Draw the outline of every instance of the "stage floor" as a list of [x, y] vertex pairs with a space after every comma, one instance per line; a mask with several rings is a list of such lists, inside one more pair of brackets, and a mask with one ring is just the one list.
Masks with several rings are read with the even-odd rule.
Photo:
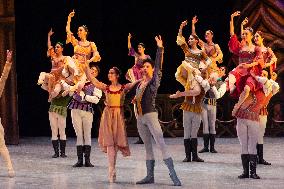
[[[76, 162], [75, 139], [73, 138], [68, 139], [66, 152], [68, 158], [62, 158], [52, 159], [53, 150], [48, 138], [23, 138], [19, 146], [8, 146], [12, 159], [16, 173], [16, 178], [10, 178], [6, 177], [6, 168], [2, 160], [0, 162], [0, 189], [40, 189], [44, 188], [61, 189], [86, 189], [90, 188], [99, 189], [132, 189], [141, 188], [158, 189], [181, 188], [192, 189], [196, 188], [201, 189], [217, 189], [221, 188], [240, 189], [254, 188], [261, 189], [284, 188], [284, 138], [265, 138], [265, 159], [273, 164], [270, 166], [258, 166], [257, 172], [262, 179], [258, 180], [247, 179], [241, 180], [236, 177], [242, 172], [240, 156], [240, 146], [237, 138], [218, 138], [216, 142], [216, 149], [220, 152], [216, 154], [206, 153], [199, 156], [204, 159], [206, 163], [182, 163], [184, 157], [183, 138], [166, 138], [168, 149], [174, 160], [176, 171], [182, 182], [183, 187], [174, 187], [169, 177], [167, 168], [163, 163], [160, 153], [155, 145], [155, 149], [157, 160], [155, 170], [155, 184], [145, 185], [135, 185], [134, 183], [145, 176], [146, 172], [144, 157], [145, 154], [144, 145], [139, 145], [133, 144], [137, 138], [129, 138], [130, 147], [132, 155], [124, 159], [119, 153], [117, 164], [117, 183], [111, 184], [108, 183], [108, 172], [106, 155], [99, 150], [96, 137], [93, 140], [93, 146], [91, 158], [95, 168], [73, 168], [72, 165]], [[199, 150], [203, 143], [201, 138], [199, 138]]]

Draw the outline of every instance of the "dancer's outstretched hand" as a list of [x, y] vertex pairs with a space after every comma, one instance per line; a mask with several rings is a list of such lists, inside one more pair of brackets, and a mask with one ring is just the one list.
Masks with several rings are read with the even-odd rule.
[[242, 21], [241, 25], [243, 26], [247, 24], [248, 22], [248, 18], [247, 17]]
[[51, 36], [55, 33], [52, 31], [52, 27], [48, 33], [48, 36]]
[[128, 39], [131, 39], [132, 37], [131, 33], [128, 34]]
[[70, 18], [74, 17], [75, 13], [74, 9], [68, 16]]
[[231, 15], [231, 19], [233, 19], [235, 17], [240, 15], [240, 11], [237, 11], [232, 14]]
[[155, 39], [157, 43], [158, 48], [159, 47], [163, 47], [163, 42], [160, 34], [159, 36], [155, 36]]
[[192, 20], [192, 24], [196, 24], [198, 21], [198, 19], [196, 15], [195, 15]]
[[181, 27], [183, 27], [187, 25], [188, 21], [186, 20], [181, 23]]
[[7, 50], [6, 55], [6, 62], [12, 63], [12, 55], [13, 51]]

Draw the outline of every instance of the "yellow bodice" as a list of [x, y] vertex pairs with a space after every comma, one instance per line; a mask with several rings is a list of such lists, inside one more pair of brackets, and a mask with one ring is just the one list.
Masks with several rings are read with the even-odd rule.
[[108, 85], [107, 88], [105, 92], [106, 97], [105, 101], [105, 105], [109, 107], [114, 108], [122, 107], [124, 103], [125, 98], [125, 94], [124, 89], [125, 87], [126, 86], [122, 85], [120, 90], [116, 91], [112, 91], [108, 88], [110, 87]]
[[74, 59], [78, 60], [79, 63], [84, 64], [85, 64], [86, 61], [89, 60], [92, 54], [92, 48], [91, 44], [92, 44], [90, 41], [88, 45], [83, 45], [79, 43], [81, 42], [78, 42], [78, 44], [74, 46]]

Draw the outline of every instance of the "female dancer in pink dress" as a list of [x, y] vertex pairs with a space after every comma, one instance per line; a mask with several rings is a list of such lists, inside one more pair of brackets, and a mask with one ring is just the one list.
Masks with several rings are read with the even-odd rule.
[[[143, 43], [139, 43], [138, 46], [138, 52], [135, 51], [131, 44], [131, 40], [132, 36], [129, 32], [128, 38], [128, 42], [129, 56], [133, 56], [135, 59], [135, 63], [133, 67], [129, 69], [128, 70], [125, 76], [128, 81], [133, 82], [134, 82], [141, 79], [142, 77], [142, 73], [143, 61], [147, 59], [151, 59], [151, 57], [150, 56], [145, 54], [145, 46]], [[143, 144], [143, 142], [140, 136], [139, 136], [138, 140], [134, 143], [137, 144]], [[135, 110], [135, 107], [134, 108]]]
[[134, 82], [142, 78], [142, 70], [141, 72], [143, 65], [143, 60], [151, 58], [150, 57], [150, 56], [145, 54], [145, 46], [143, 43], [139, 43], [138, 46], [138, 52], [135, 51], [131, 44], [131, 40], [132, 36], [129, 32], [128, 38], [128, 42], [129, 56], [133, 56], [135, 59], [135, 63], [133, 67], [128, 70], [126, 76], [125, 76], [127, 80], [131, 81], [129, 82]]
[[111, 83], [110, 85], [100, 82], [94, 77], [88, 79], [93, 83], [93, 85], [104, 92], [106, 97], [105, 100], [105, 107], [101, 119], [99, 133], [98, 142], [100, 147], [103, 152], [107, 153], [109, 164], [109, 182], [115, 182], [116, 178], [116, 170], [115, 168], [118, 149], [120, 152], [121, 150], [123, 157], [130, 156], [130, 150], [128, 144], [124, 118], [124, 112], [123, 107], [124, 103], [125, 95], [136, 83], [130, 83], [123, 85], [119, 83], [120, 71], [117, 67], [114, 67], [109, 70], [108, 78]]

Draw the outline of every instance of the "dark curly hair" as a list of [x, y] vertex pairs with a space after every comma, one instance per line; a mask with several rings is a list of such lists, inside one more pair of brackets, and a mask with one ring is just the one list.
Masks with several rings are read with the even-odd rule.
[[146, 58], [148, 59], [144, 59], [142, 63], [144, 65], [146, 63], [150, 63], [153, 69], [155, 67], [155, 63], [154, 60], [150, 59], [152, 58]]
[[196, 34], [192, 34], [189, 36], [191, 36], [196, 40], [199, 42], [199, 38]]
[[60, 45], [63, 49], [64, 48], [64, 44], [63, 43], [58, 41], [56, 44], [56, 45]]
[[92, 62], [89, 64], [89, 67], [90, 69], [94, 67], [97, 69], [99, 75], [100, 72], [100, 69], [98, 65], [96, 64], [98, 63]]
[[214, 35], [214, 34], [212, 30], [206, 30], [210, 33], [212, 34], [210, 35]]
[[145, 44], [141, 42], [137, 45], [143, 46], [141, 47], [145, 48]]

